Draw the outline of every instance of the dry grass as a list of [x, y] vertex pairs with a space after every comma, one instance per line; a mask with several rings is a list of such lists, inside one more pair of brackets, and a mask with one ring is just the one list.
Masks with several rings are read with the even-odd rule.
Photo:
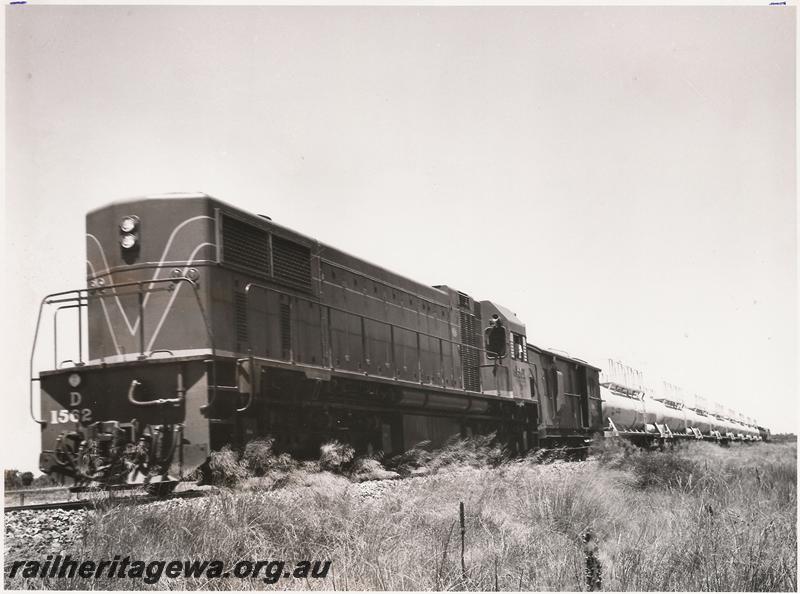
[[[581, 590], [585, 588], [583, 535], [590, 529], [595, 536], [605, 590], [752, 591], [796, 591], [796, 445], [767, 444], [722, 448], [700, 443], [662, 453], [606, 445], [593, 462], [536, 464], [528, 460], [502, 463], [502, 455], [488, 443], [481, 448], [454, 443], [438, 456], [426, 454], [405, 465], [436, 470], [423, 477], [391, 482], [380, 497], [364, 497], [365, 486], [312, 465], [290, 465], [260, 478], [239, 479], [239, 486], [202, 500], [168, 502], [147, 508], [111, 508], [90, 515], [82, 550], [70, 552], [86, 559], [108, 558], [116, 554], [141, 559], [220, 559], [230, 566], [240, 559], [332, 560], [332, 569], [325, 580], [285, 579], [270, 587], [259, 580], [165, 578], [153, 585], [125, 580], [12, 580], [6, 587], [77, 589], [198, 589], [495, 590]], [[466, 506], [466, 576], [461, 571], [458, 502]], [[227, 460], [232, 467], [254, 467], [246, 460]], [[357, 478], [356, 463], [337, 464]], [[262, 469], [272, 463], [261, 459]]]

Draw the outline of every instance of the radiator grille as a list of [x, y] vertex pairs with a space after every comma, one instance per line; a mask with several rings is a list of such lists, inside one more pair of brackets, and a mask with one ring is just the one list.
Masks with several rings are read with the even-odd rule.
[[273, 259], [273, 276], [275, 281], [283, 283], [302, 290], [310, 292], [312, 287], [311, 282], [311, 256], [310, 249], [304, 246], [273, 235], [272, 239]]
[[[473, 391], [480, 391], [479, 353], [476, 348], [469, 348], [461, 346], [461, 360], [464, 388]], [[460, 311], [461, 340], [462, 344], [477, 347], [479, 346], [478, 323], [477, 318], [466, 311]]]
[[222, 259], [224, 263], [243, 267], [255, 272], [259, 275], [266, 276], [269, 272], [269, 247], [268, 232], [228, 216], [222, 215]]

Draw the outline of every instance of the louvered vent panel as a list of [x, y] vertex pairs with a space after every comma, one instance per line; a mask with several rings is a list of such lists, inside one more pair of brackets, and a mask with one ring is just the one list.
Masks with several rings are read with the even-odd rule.
[[[480, 391], [479, 359], [479, 354], [477, 348], [470, 348], [462, 346], [460, 355], [463, 376], [464, 388], [473, 391]], [[460, 311], [461, 341], [464, 345], [469, 345], [473, 347], [479, 346], [479, 342], [477, 330], [477, 322], [476, 317], [465, 311]]]
[[276, 281], [310, 292], [312, 287], [311, 278], [311, 254], [309, 248], [274, 235], [272, 239], [273, 259], [273, 276]]
[[235, 324], [236, 338], [240, 345], [244, 345], [248, 342], [247, 309], [247, 299], [245, 294], [241, 292], [234, 292]]
[[290, 359], [291, 343], [291, 311], [289, 303], [280, 303], [280, 324], [281, 346], [283, 353], [283, 359]]
[[222, 215], [222, 227], [223, 263], [244, 267], [263, 276], [269, 274], [269, 247], [268, 232], [228, 216]]

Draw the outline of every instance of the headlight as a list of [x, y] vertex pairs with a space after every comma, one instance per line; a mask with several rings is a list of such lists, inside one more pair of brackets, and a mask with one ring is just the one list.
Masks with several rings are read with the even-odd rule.
[[130, 249], [134, 247], [136, 243], [136, 237], [132, 234], [126, 234], [122, 236], [120, 242], [122, 247], [126, 249]]
[[120, 225], [120, 230], [124, 233], [131, 233], [137, 226], [139, 221], [138, 217], [130, 215], [132, 216], [127, 216], [122, 219]]
[[80, 385], [81, 381], [81, 376], [77, 373], [71, 373], [68, 378], [68, 382], [71, 387], [76, 388]]

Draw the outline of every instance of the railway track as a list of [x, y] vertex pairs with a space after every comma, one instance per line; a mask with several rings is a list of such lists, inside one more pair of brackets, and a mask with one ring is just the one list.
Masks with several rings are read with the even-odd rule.
[[131, 494], [119, 497], [86, 498], [63, 501], [45, 502], [15, 505], [4, 505], [4, 513], [28, 510], [67, 510], [90, 509], [100, 506], [115, 505], [137, 505], [177, 499], [184, 499], [201, 497], [208, 494], [208, 490], [192, 489], [173, 493], [167, 496], [160, 497], [146, 494]]

